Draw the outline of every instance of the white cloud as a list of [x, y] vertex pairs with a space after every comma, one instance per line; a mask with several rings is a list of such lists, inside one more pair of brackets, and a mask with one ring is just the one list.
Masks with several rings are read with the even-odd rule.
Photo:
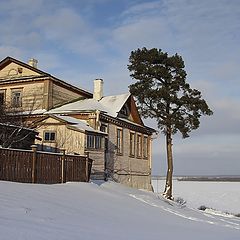
[[84, 32], [86, 28], [86, 25], [84, 21], [80, 15], [76, 13], [73, 9], [66, 8], [62, 8], [60, 9], [56, 9], [55, 12], [51, 13], [44, 14], [36, 18], [35, 22], [35, 26], [37, 27], [44, 32], [46, 38], [49, 39], [60, 40], [62, 37], [64, 40], [68, 38], [72, 38], [72, 34], [74, 36], [78, 33]]

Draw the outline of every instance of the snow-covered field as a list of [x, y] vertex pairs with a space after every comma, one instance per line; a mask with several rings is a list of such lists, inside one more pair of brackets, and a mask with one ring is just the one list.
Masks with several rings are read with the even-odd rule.
[[200, 211], [182, 206], [163, 199], [162, 197], [154, 193], [132, 189], [112, 182], [100, 183], [72, 183], [53, 185], [37, 185], [6, 182], [0, 181], [0, 240], [67, 240], [92, 240], [96, 239], [101, 240], [111, 239], [118, 240], [152, 240], [165, 239], [224, 240], [235, 240], [239, 239], [240, 233], [240, 218], [211, 215]]
[[[214, 209], [220, 211], [224, 213], [240, 214], [240, 182], [208, 182], [186, 181], [181, 181], [173, 180], [173, 193], [175, 198], [181, 198], [185, 201], [187, 206], [193, 208], [197, 209], [201, 206], [205, 206], [205, 207]], [[152, 183], [155, 192], [161, 193], [164, 189], [165, 181], [163, 180], [153, 180]], [[217, 211], [215, 212], [217, 215]]]

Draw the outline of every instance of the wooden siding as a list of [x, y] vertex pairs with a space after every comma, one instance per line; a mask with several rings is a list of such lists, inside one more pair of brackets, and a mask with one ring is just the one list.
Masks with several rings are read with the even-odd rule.
[[[84, 154], [85, 148], [85, 136], [84, 132], [82, 132], [74, 130], [67, 128], [67, 127], [66, 123], [61, 123], [61, 122], [57, 120], [52, 118], [49, 118], [44, 120], [38, 125], [40, 126], [36, 129], [39, 133], [38, 137], [39, 136], [42, 140], [37, 140], [36, 139], [35, 144], [39, 145], [39, 148], [44, 151], [48, 150], [49, 151], [55, 151], [57, 152], [62, 148], [66, 149], [66, 152], [72, 154]], [[46, 132], [47, 131], [54, 131], [56, 134], [56, 141], [52, 142], [50, 142], [44, 141], [44, 132]]]
[[81, 94], [76, 93], [58, 85], [55, 83], [53, 83], [52, 90], [52, 101], [53, 107], [66, 103], [78, 98], [83, 97]]
[[0, 90], [4, 88], [6, 95], [6, 101], [7, 105], [11, 105], [11, 103], [12, 91], [18, 89], [22, 91], [22, 105], [21, 110], [26, 111], [31, 111], [39, 109], [44, 109], [43, 103], [44, 93], [44, 86], [43, 82], [33, 82], [26, 84], [27, 83], [23, 83], [5, 84], [7, 85], [0, 86]]
[[[113, 124], [109, 124], [108, 131], [109, 131], [108, 140], [108, 152], [106, 156], [106, 166], [108, 170], [110, 175], [120, 182], [129, 186], [146, 189], [150, 190], [150, 185], [151, 181], [150, 180], [151, 172], [150, 163], [151, 159], [150, 158], [150, 153], [148, 159], [144, 159], [143, 156], [137, 158], [136, 149], [135, 147], [135, 156], [130, 156], [130, 130], [126, 128], [122, 128], [123, 132], [123, 150], [122, 154], [117, 154], [116, 151], [117, 144], [116, 129], [120, 127]], [[138, 132], [135, 132], [136, 135], [139, 134], [143, 137], [144, 135]]]
[[100, 149], [102, 150], [96, 150], [88, 151], [89, 154], [89, 158], [94, 160], [93, 163], [92, 167], [92, 171], [91, 178], [94, 179], [103, 179], [104, 177], [104, 169], [105, 171], [104, 158], [105, 154], [104, 153], [104, 149]]

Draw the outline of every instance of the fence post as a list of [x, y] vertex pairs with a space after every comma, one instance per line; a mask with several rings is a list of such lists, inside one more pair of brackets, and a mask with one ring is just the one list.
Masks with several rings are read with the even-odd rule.
[[90, 181], [89, 180], [89, 175], [88, 166], [89, 156], [89, 152], [86, 151], [85, 153], [86, 155], [86, 161], [85, 159], [86, 163], [85, 169], [86, 173], [86, 182]]
[[66, 174], [65, 163], [65, 151], [67, 150], [63, 149], [60, 149], [63, 155], [62, 158], [62, 162], [61, 177], [61, 183], [65, 183], [66, 181], [66, 176], [65, 172]]
[[36, 145], [32, 145], [31, 147], [33, 152], [32, 159], [32, 183], [36, 183], [36, 170], [37, 154], [37, 147]]

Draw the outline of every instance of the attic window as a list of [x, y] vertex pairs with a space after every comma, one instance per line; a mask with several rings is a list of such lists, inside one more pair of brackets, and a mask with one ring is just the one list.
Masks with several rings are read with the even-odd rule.
[[124, 105], [120, 111], [120, 114], [127, 116], [128, 116], [128, 110], [126, 106]]

